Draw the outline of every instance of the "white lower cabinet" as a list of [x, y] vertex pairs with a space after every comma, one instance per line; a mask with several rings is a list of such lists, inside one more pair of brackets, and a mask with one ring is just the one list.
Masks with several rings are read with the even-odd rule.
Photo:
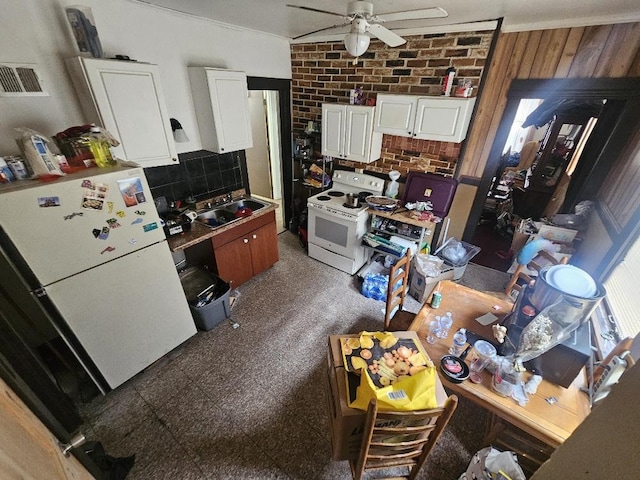
[[373, 127], [375, 107], [368, 106], [337, 104], [322, 104], [322, 134], [321, 151], [323, 155], [346, 159], [365, 163], [369, 163], [379, 159], [381, 154], [382, 138], [382, 133], [374, 132]]
[[111, 148], [116, 157], [136, 163], [143, 167], [177, 164], [178, 159], [157, 66], [152, 64], [136, 62], [78, 57], [68, 59], [67, 64], [82, 107], [89, 123], [94, 123], [105, 128], [120, 141], [120, 146]]
[[439, 97], [426, 97], [406, 95], [378, 94], [376, 104], [376, 113], [374, 125], [374, 131], [382, 133], [431, 140], [459, 143], [465, 139], [475, 103], [475, 98]]

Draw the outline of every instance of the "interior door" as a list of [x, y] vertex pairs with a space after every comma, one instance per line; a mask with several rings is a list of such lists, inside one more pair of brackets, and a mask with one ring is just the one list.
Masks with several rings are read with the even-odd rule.
[[73, 456], [67, 457], [63, 456], [55, 437], [4, 381], [0, 378], [0, 429], [3, 433], [0, 437], [0, 471], [4, 472], [3, 478], [63, 479], [72, 480], [95, 479]]

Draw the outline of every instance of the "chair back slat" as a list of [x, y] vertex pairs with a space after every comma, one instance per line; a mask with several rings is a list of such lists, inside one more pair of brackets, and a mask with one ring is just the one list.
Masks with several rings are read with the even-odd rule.
[[369, 470], [404, 466], [410, 468], [409, 479], [415, 479], [450, 419], [457, 406], [458, 401], [457, 396], [451, 395], [442, 407], [429, 410], [409, 412], [379, 412], [375, 398], [371, 400], [367, 413], [362, 443], [358, 459], [349, 461], [354, 479], [360, 480], [365, 471]]

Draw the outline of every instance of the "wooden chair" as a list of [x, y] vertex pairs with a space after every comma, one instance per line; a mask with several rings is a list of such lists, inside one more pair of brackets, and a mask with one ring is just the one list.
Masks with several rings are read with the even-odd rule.
[[353, 479], [360, 480], [366, 470], [373, 470], [397, 467], [410, 467], [409, 476], [402, 476], [386, 477], [390, 479], [415, 479], [457, 407], [458, 399], [456, 395], [451, 395], [446, 401], [443, 407], [427, 410], [408, 412], [378, 412], [376, 400], [372, 399], [369, 405], [365, 421], [363, 439], [357, 460], [349, 460]]
[[[519, 264], [505, 288], [505, 294], [512, 299], [514, 298], [513, 292], [516, 291], [518, 295], [526, 286], [536, 279], [523, 272], [525, 265], [521, 265]], [[529, 262], [526, 266], [529, 271], [534, 270], [538, 272], [545, 266], [549, 264], [555, 265], [560, 264], [567, 264], [569, 258], [566, 256], [559, 260], [549, 253], [547, 251], [541, 250], [533, 261]], [[544, 258], [548, 263], [543, 264], [537, 259]]]
[[[409, 326], [415, 317], [415, 313], [402, 310], [407, 292], [407, 288], [411, 258], [411, 252], [408, 248], [406, 254], [390, 268], [385, 313], [384, 326], [384, 331], [398, 331], [407, 330]], [[402, 282], [396, 288], [399, 282]]]

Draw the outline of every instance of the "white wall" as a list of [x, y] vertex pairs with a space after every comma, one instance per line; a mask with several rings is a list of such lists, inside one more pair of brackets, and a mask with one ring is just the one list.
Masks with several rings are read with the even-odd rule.
[[68, 26], [64, 10], [64, 6], [81, 4], [92, 9], [105, 57], [123, 54], [135, 60], [158, 64], [169, 115], [180, 120], [191, 142], [176, 144], [179, 152], [198, 150], [201, 146], [191, 97], [187, 71], [187, 66], [208, 66], [245, 71], [249, 76], [291, 78], [290, 50], [287, 38], [245, 30], [164, 10], [127, 0], [4, 0], [0, 19], [0, 62], [34, 63], [39, 66], [49, 97], [0, 98], [0, 155], [17, 154], [14, 127], [27, 126], [49, 136], [72, 126], [86, 123], [63, 63], [64, 58], [78, 55], [78, 49]]

